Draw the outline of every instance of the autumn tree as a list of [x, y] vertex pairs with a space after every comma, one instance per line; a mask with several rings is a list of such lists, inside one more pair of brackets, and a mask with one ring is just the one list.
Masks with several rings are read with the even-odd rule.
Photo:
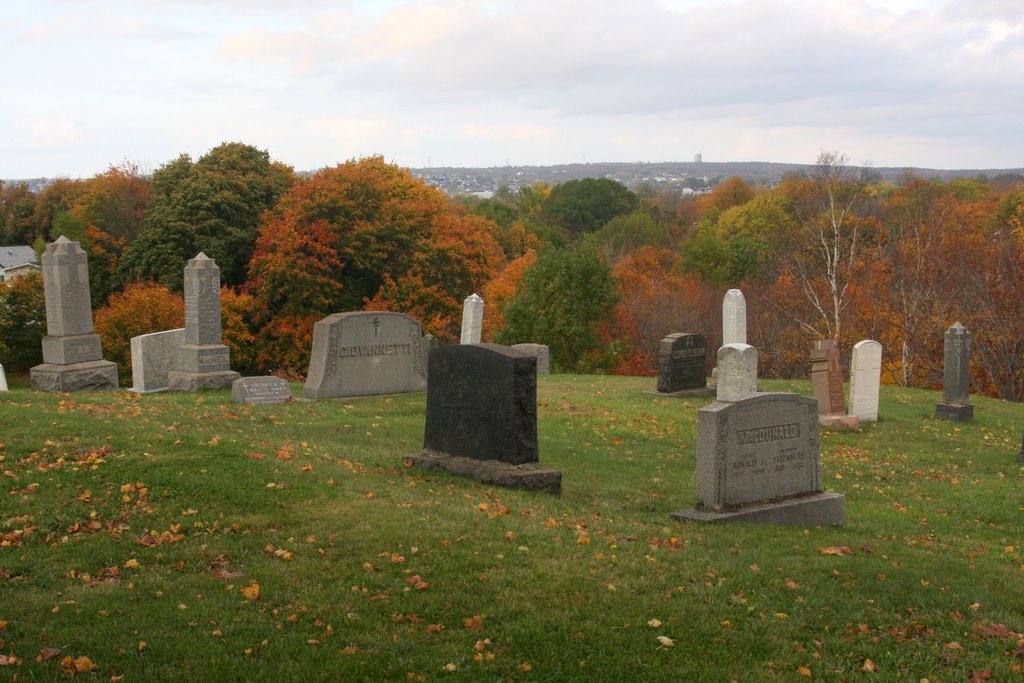
[[609, 318], [617, 298], [615, 281], [608, 266], [590, 249], [571, 249], [548, 249], [540, 253], [535, 264], [526, 272], [522, 286], [504, 310], [505, 326], [496, 333], [496, 342], [504, 344], [527, 342], [549, 345], [553, 367], [572, 372], [580, 368], [587, 355], [602, 348], [598, 326]]
[[521, 256], [511, 261], [489, 282], [485, 285], [480, 293], [485, 302], [487, 309], [483, 320], [482, 341], [489, 342], [494, 340], [496, 331], [504, 327], [505, 323], [504, 310], [507, 304], [511, 301], [522, 284], [526, 273], [534, 264], [537, 258], [537, 252], [531, 249]]
[[184, 323], [184, 303], [181, 296], [160, 285], [150, 283], [132, 283], [122, 291], [112, 295], [107, 305], [97, 308], [94, 314], [94, 329], [102, 341], [105, 358], [117, 363], [120, 376], [125, 383], [131, 376], [131, 355], [130, 340], [134, 336], [183, 327]]
[[47, 331], [43, 279], [41, 272], [31, 272], [0, 284], [0, 356], [6, 369], [15, 372], [26, 372], [33, 366], [42, 362], [41, 342]]
[[36, 197], [29, 189], [26, 183], [11, 184], [0, 181], [0, 243], [7, 245], [32, 245], [39, 236], [34, 219]]
[[293, 183], [294, 175], [290, 167], [270, 159], [268, 152], [242, 143], [221, 143], [193, 163], [189, 155], [183, 155], [159, 168], [152, 176], [153, 196], [145, 226], [125, 254], [122, 268], [127, 279], [139, 280], [152, 279], [177, 291], [182, 287], [184, 263], [201, 250], [218, 263], [224, 284], [236, 286], [244, 282], [247, 265], [253, 253], [261, 217]]
[[837, 340], [842, 337], [844, 315], [850, 303], [850, 288], [856, 279], [865, 239], [877, 234], [877, 224], [869, 217], [858, 215], [857, 211], [867, 199], [870, 176], [868, 167], [849, 167], [847, 157], [837, 152], [823, 150], [817, 158], [813, 174], [808, 179], [791, 179], [784, 189], [793, 211], [794, 226], [789, 235], [772, 243], [773, 256], [792, 276], [816, 314], [816, 320], [802, 319], [797, 321], [809, 332]]

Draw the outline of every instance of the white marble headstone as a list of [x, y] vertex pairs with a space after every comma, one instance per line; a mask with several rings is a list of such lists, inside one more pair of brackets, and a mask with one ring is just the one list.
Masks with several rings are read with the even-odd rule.
[[881, 343], [871, 340], [863, 340], [854, 345], [851, 361], [849, 400], [849, 411], [863, 422], [872, 422], [878, 420], [878, 412], [882, 349]]

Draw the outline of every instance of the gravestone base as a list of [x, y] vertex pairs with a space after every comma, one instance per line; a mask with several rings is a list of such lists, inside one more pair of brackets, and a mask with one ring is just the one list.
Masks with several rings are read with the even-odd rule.
[[546, 491], [561, 493], [561, 471], [545, 467], [537, 462], [532, 462], [515, 465], [496, 460], [483, 460], [460, 456], [454, 456], [436, 451], [426, 449], [418, 453], [404, 456], [403, 464], [410, 467], [418, 467], [431, 470], [439, 470], [454, 474], [471, 478], [479, 482], [511, 488]]
[[53, 392], [70, 392], [84, 390], [114, 389], [118, 387], [118, 373], [116, 364], [110, 361], [98, 360], [64, 365], [49, 363], [44, 363], [30, 368], [31, 386], [37, 390]]
[[955, 421], [968, 421], [973, 419], [974, 408], [973, 404], [950, 404], [941, 402], [936, 405], [936, 417], [943, 419]]
[[686, 389], [673, 392], [663, 392], [655, 390], [646, 390], [642, 393], [670, 398], [688, 398], [711, 397], [716, 396], [716, 389], [713, 387]]
[[218, 389], [231, 387], [234, 381], [240, 379], [240, 373], [233, 371], [223, 371], [202, 373], [174, 370], [168, 372], [168, 391], [197, 392], [206, 389]]
[[819, 424], [824, 427], [836, 430], [843, 430], [856, 431], [860, 429], [860, 420], [857, 416], [842, 414], [829, 414], [827, 415], [819, 415]]
[[670, 513], [673, 518], [700, 522], [772, 524], [806, 526], [836, 526], [845, 524], [845, 496], [834, 492], [823, 492], [775, 501], [749, 504], [733, 509], [714, 510], [710, 509], [689, 509]]

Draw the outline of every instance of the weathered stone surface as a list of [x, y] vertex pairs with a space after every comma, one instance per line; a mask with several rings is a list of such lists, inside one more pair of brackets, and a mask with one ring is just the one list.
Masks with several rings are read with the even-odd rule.
[[[1024, 437], [1022, 437], [1022, 442], [1021, 449], [1017, 456], [1017, 462], [1024, 462]], [[2, 372], [2, 366], [0, 366], [0, 372]]]
[[970, 400], [969, 350], [970, 332], [957, 321], [946, 332], [944, 336], [943, 401], [936, 406], [936, 416], [942, 419], [965, 421], [973, 418], [973, 406]]
[[665, 336], [659, 343], [659, 369], [657, 381], [657, 392], [668, 393], [707, 388], [707, 339], [702, 335], [686, 333], [676, 333]]
[[841, 414], [819, 415], [819, 424], [823, 427], [833, 430], [844, 431], [856, 431], [860, 429], [860, 421], [858, 417], [854, 415]]
[[485, 303], [483, 299], [474, 293], [465, 299], [462, 323], [460, 344], [476, 344], [481, 342], [483, 316]]
[[747, 398], [756, 393], [757, 389], [757, 352], [755, 348], [746, 344], [729, 344], [720, 348], [717, 353], [717, 384], [716, 389], [718, 402], [734, 402]]
[[862, 422], [877, 422], [878, 414], [882, 352], [882, 345], [874, 340], [863, 340], [854, 345], [851, 358], [849, 401], [850, 414], [855, 416]]
[[184, 276], [185, 325], [186, 335], [185, 344], [193, 346], [221, 345], [222, 340], [222, 318], [220, 296], [220, 269], [213, 260], [201, 252], [194, 258], [189, 260], [186, 266]]
[[702, 521], [743, 521], [794, 524], [840, 524], [844, 522], [844, 498], [837, 494], [824, 494], [821, 489], [820, 466], [820, 445], [817, 404], [814, 399], [787, 393], [763, 393], [732, 403], [714, 403], [698, 411], [697, 507], [673, 513], [673, 517]]
[[230, 387], [240, 376], [238, 372], [232, 371], [224, 371], [204, 373], [185, 371], [171, 370], [168, 374], [168, 389], [172, 391], [197, 392], [206, 389], [220, 389]]
[[812, 367], [811, 371], [812, 387], [815, 398], [818, 402], [819, 414], [823, 415], [846, 414], [843, 392], [843, 379], [839, 359], [838, 350], [833, 339], [817, 341], [811, 353]]
[[86, 254], [79, 244], [62, 236], [48, 246], [42, 257], [48, 335], [42, 339], [43, 364], [31, 368], [30, 373], [33, 388], [45, 391], [74, 391], [86, 389], [112, 389], [118, 386], [117, 368], [115, 364], [102, 360], [101, 340], [93, 331], [87, 260]]
[[241, 404], [281, 404], [291, 402], [293, 398], [292, 389], [288, 382], [283, 379], [273, 376], [263, 376], [259, 377], [246, 377], [235, 380], [232, 384], [232, 401]]
[[189, 260], [184, 271], [185, 334], [184, 343], [176, 348], [168, 375], [168, 389], [172, 391], [193, 391], [224, 388], [240, 377], [239, 373], [230, 370], [230, 350], [221, 341], [220, 270], [214, 261], [201, 252], [194, 258]]
[[482, 460], [496, 460], [515, 465], [538, 461], [536, 398], [536, 361], [534, 357], [505, 346], [490, 344], [444, 346], [432, 351], [429, 359], [431, 380], [427, 389], [427, 398], [424, 449]]
[[561, 493], [561, 471], [545, 467], [538, 463], [526, 463], [519, 465], [513, 465], [495, 460], [481, 460], [473, 458], [449, 455], [427, 450], [406, 456], [405, 460], [409, 465], [426, 469], [437, 470], [471, 478], [479, 482], [511, 488], [548, 491]]
[[94, 333], [67, 336], [45, 336], [42, 340], [42, 347], [44, 363], [67, 365], [98, 360], [102, 360], [102, 349], [100, 337]]
[[701, 510], [695, 509], [683, 510], [671, 513], [672, 517], [682, 520], [701, 522], [767, 524], [805, 526], [836, 526], [845, 524], [845, 496], [830, 491], [765, 503], [752, 504], [735, 510]]
[[110, 389], [118, 387], [118, 373], [116, 364], [109, 361], [100, 360], [67, 365], [49, 364], [44, 363], [29, 369], [33, 389], [56, 392], [71, 392], [83, 390]]
[[47, 244], [41, 259], [44, 282], [44, 291], [47, 319], [48, 336], [59, 337], [80, 335], [93, 333], [93, 326], [87, 260], [87, 254], [79, 244], [62, 235], [55, 242]]
[[132, 362], [132, 372], [133, 384], [130, 391], [137, 393], [145, 393], [168, 390], [169, 385], [168, 374], [176, 355], [176, 348], [184, 344], [185, 336], [185, 328], [171, 330], [141, 335], [131, 338], [130, 343]]
[[423, 353], [431, 345], [421, 334], [420, 322], [403, 313], [381, 312], [348, 312], [330, 315], [314, 325], [314, 337], [309, 370], [303, 392], [305, 398], [316, 399], [424, 391], [427, 387], [427, 367]]
[[550, 351], [548, 346], [543, 344], [527, 343], [513, 344], [511, 348], [518, 350], [533, 356], [537, 359], [537, 375], [546, 375], [550, 374]]
[[0, 365], [0, 392], [5, 392], [9, 391], [6, 376], [4, 369], [2, 365]]
[[745, 297], [740, 289], [731, 289], [726, 292], [723, 301], [723, 346], [731, 344], [747, 344], [746, 308]]

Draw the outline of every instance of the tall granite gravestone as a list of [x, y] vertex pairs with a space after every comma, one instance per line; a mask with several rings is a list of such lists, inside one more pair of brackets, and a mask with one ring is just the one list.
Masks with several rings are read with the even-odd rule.
[[0, 392], [6, 392], [9, 390], [4, 369], [1, 363], [0, 365]]
[[536, 399], [537, 375], [535, 357], [505, 346], [489, 344], [443, 346], [430, 352], [424, 444], [423, 452], [405, 457], [405, 464], [432, 469], [438, 469], [474, 478], [478, 481], [505, 486], [559, 492], [561, 487], [561, 472], [540, 466], [538, 455]]
[[420, 322], [403, 313], [362, 311], [333, 314], [315, 323], [310, 365], [303, 392], [306, 399], [318, 399], [424, 391], [428, 385], [424, 349], [431, 343], [422, 336]]
[[662, 338], [659, 347], [659, 365], [657, 383], [657, 392], [665, 394], [693, 396], [694, 395], [712, 395], [713, 391], [707, 388], [707, 339], [701, 335], [686, 333], [674, 333]]
[[474, 293], [465, 299], [462, 323], [460, 344], [477, 344], [481, 342], [483, 316], [484, 314], [484, 300]]
[[716, 392], [717, 402], [733, 402], [743, 400], [757, 393], [757, 352], [755, 348], [746, 344], [735, 343], [725, 345], [718, 350], [717, 354], [718, 372]]
[[847, 415], [846, 411], [843, 388], [843, 379], [838, 350], [833, 340], [818, 340], [811, 354], [812, 367], [811, 372], [813, 394], [818, 403], [819, 420], [822, 425], [843, 429], [859, 429], [859, 420], [854, 416]]
[[845, 500], [842, 494], [823, 492], [821, 484], [819, 427], [816, 400], [791, 393], [762, 393], [733, 403], [714, 403], [698, 411], [697, 502], [696, 508], [672, 513], [678, 519], [708, 522], [742, 522], [805, 525], [837, 525], [845, 522]]
[[130, 343], [133, 384], [129, 391], [136, 393], [148, 393], [164, 391], [169, 388], [169, 371], [177, 353], [176, 349], [185, 343], [185, 327], [171, 330], [140, 335], [131, 338]]
[[29, 369], [33, 388], [46, 391], [70, 391], [114, 388], [118, 386], [117, 365], [102, 359], [101, 339], [93, 331], [93, 325], [86, 254], [79, 244], [62, 235], [55, 242], [48, 244], [42, 257], [42, 263], [48, 334], [42, 340], [43, 363]]
[[970, 401], [969, 390], [970, 381], [969, 368], [969, 350], [970, 332], [957, 321], [944, 334], [943, 401], [936, 405], [936, 416], [943, 419], [965, 421], [973, 418], [973, 405]]
[[722, 345], [747, 343], [746, 324], [746, 305], [744, 295], [740, 289], [729, 289], [723, 299], [723, 340]]
[[550, 374], [550, 351], [547, 345], [531, 343], [512, 344], [511, 348], [515, 349], [536, 357], [537, 361], [537, 375], [546, 375]]
[[874, 422], [878, 420], [878, 413], [882, 350], [882, 344], [872, 340], [863, 340], [854, 345], [851, 358], [850, 386], [849, 391], [849, 406], [850, 414], [855, 416], [862, 422]]
[[220, 270], [214, 261], [201, 252], [194, 258], [189, 260], [184, 270], [185, 343], [176, 348], [174, 360], [168, 373], [169, 390], [194, 392], [198, 390], [229, 387], [240, 375], [230, 369], [230, 350], [222, 342], [220, 287]]

